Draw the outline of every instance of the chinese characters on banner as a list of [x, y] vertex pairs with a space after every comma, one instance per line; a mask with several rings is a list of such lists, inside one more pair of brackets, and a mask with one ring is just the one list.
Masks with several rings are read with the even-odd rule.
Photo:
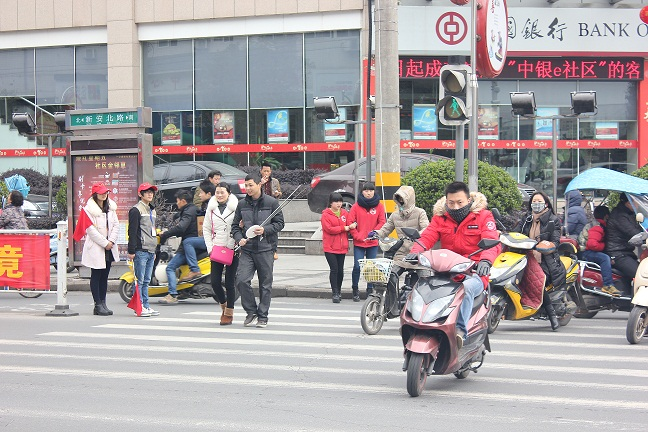
[[437, 138], [437, 127], [436, 106], [432, 105], [414, 104], [412, 110], [412, 135], [413, 139], [420, 139], [433, 140]]
[[267, 110], [267, 133], [268, 143], [289, 143], [289, 121], [288, 110]]
[[234, 143], [234, 112], [230, 111], [224, 112], [213, 112], [213, 144], [230, 143]]
[[[343, 142], [347, 140], [346, 133], [346, 124], [330, 123], [324, 122], [325, 142]], [[338, 109], [339, 117], [340, 120], [346, 120], [346, 108], [343, 107]]]
[[49, 235], [20, 234], [0, 234], [0, 286], [7, 286], [13, 288], [50, 290], [50, 272], [42, 270], [50, 268], [49, 251]]
[[181, 113], [163, 113], [161, 117], [161, 123], [162, 135], [161, 139], [162, 145], [177, 144], [182, 144], [182, 134]]
[[[117, 242], [121, 259], [125, 260], [127, 256], [127, 241], [126, 237], [128, 217], [128, 212], [139, 200], [137, 193], [138, 181], [137, 177], [138, 165], [136, 154], [108, 154], [104, 155], [73, 156], [72, 167], [73, 191], [75, 191], [73, 198], [73, 219], [75, 228], [81, 210], [90, 198], [92, 185], [99, 182], [104, 183], [109, 190], [109, 198], [117, 204], [117, 214], [120, 224], [120, 230]], [[80, 261], [84, 240], [74, 243], [74, 261]]]

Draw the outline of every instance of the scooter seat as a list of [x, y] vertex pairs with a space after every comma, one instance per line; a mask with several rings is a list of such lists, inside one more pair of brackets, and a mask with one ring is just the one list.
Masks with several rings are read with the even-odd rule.
[[486, 291], [481, 290], [483, 291], [476, 297], [475, 296], [473, 307], [471, 312], [471, 316], [476, 313], [476, 312], [484, 303], [486, 299]]
[[205, 258], [207, 258], [209, 257], [209, 253], [208, 255], [207, 251], [204, 251], [197, 254], [197, 260], [199, 261]]

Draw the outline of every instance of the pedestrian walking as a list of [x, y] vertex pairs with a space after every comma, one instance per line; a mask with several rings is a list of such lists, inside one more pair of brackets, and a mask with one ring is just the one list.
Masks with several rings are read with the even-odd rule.
[[[354, 266], [352, 272], [352, 279], [353, 301], [360, 301], [358, 284], [360, 277], [360, 269], [359, 260], [364, 258], [369, 259], [375, 259], [377, 255], [378, 245], [378, 241], [374, 239], [369, 239], [369, 233], [380, 229], [386, 223], [385, 210], [379, 198], [375, 193], [375, 185], [371, 182], [365, 182], [362, 188], [362, 192], [358, 197], [358, 201], [351, 207], [349, 221], [351, 223], [357, 223], [356, 228], [351, 230], [354, 246]], [[367, 296], [373, 292], [373, 284], [367, 284]]]
[[17, 190], [13, 190], [9, 196], [9, 203], [0, 214], [0, 229], [28, 229], [28, 225], [24, 213], [22, 206], [25, 201], [21, 192]]
[[321, 221], [323, 240], [323, 248], [325, 256], [330, 269], [329, 276], [329, 280], [332, 292], [332, 303], [340, 303], [342, 297], [341, 291], [344, 274], [344, 265], [345, 257], [348, 251], [348, 235], [349, 231], [356, 228], [358, 223], [348, 224], [349, 213], [342, 208], [343, 198], [340, 193], [334, 192], [329, 195], [328, 203], [329, 207], [322, 212]]
[[[220, 183], [215, 189], [215, 196], [210, 199], [205, 214], [205, 222], [203, 226], [203, 236], [207, 250], [211, 255], [213, 247], [234, 249], [235, 242], [231, 235], [231, 228], [238, 203], [236, 196], [232, 194], [228, 183]], [[231, 264], [227, 265], [211, 260], [211, 283], [216, 299], [221, 304], [222, 314], [220, 320], [220, 325], [232, 325], [234, 310], [234, 304], [236, 300], [236, 291], [235, 282], [238, 263], [238, 256], [234, 254]], [[225, 291], [222, 285], [222, 274], [225, 269]]]
[[152, 275], [157, 244], [156, 221], [156, 212], [152, 203], [157, 187], [149, 183], [141, 183], [138, 188], [138, 194], [140, 201], [133, 207], [129, 211], [128, 242], [128, 253], [129, 259], [133, 260], [134, 272], [139, 286], [142, 304], [142, 311], [140, 316], [147, 317], [159, 315], [159, 312], [150, 307], [148, 293], [148, 288]]
[[108, 286], [108, 278], [112, 262], [119, 262], [119, 251], [116, 243], [119, 233], [119, 222], [116, 212], [117, 206], [115, 202], [109, 198], [109, 189], [102, 183], [94, 183], [91, 189], [91, 196], [81, 211], [74, 235], [74, 240], [79, 241], [85, 236], [85, 241], [83, 246], [81, 264], [91, 269], [90, 286], [94, 302], [93, 314], [103, 316], [113, 315], [112, 311], [106, 306], [106, 297]]
[[[255, 173], [245, 176], [246, 197], [239, 201], [232, 224], [232, 234], [235, 241], [242, 247], [237, 271], [237, 285], [241, 298], [241, 303], [247, 315], [244, 324], [247, 328], [255, 325], [262, 328], [268, 325], [268, 313], [271, 301], [272, 289], [274, 260], [273, 256], [277, 246], [278, 234], [284, 227], [284, 220], [277, 199], [263, 193], [259, 174]], [[256, 271], [258, 275], [259, 283], [259, 301], [258, 306], [250, 283]]]

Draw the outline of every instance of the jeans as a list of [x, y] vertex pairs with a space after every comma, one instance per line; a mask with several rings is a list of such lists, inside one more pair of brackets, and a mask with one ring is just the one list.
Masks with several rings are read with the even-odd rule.
[[173, 296], [177, 296], [177, 281], [176, 270], [182, 265], [186, 263], [186, 258], [184, 252], [176, 252], [172, 259], [168, 263], [166, 268], [166, 272], [168, 283], [168, 289], [169, 293]]
[[463, 331], [464, 335], [468, 335], [467, 324], [470, 319], [475, 297], [481, 294], [484, 289], [484, 285], [482, 279], [476, 275], [470, 275], [465, 278], [463, 282], [464, 288], [464, 297], [460, 307], [456, 325], [457, 329]]
[[198, 262], [196, 250], [206, 251], [207, 249], [204, 238], [202, 237], [191, 237], [182, 241], [182, 244], [186, 258], [186, 261], [189, 267], [192, 272], [199, 272]]
[[155, 253], [144, 251], [136, 251], [134, 259], [134, 270], [136, 278], [138, 282], [143, 308], [149, 308], [148, 288], [151, 278], [155, 257]]
[[329, 275], [329, 280], [333, 295], [334, 294], [340, 294], [344, 275], [344, 268], [345, 254], [337, 254], [325, 252], [325, 257], [329, 266], [330, 270]]
[[[354, 246], [354, 266], [352, 272], [352, 288], [357, 290], [360, 277], [360, 266], [358, 260], [363, 258], [370, 259], [375, 259], [377, 255], [378, 246], [366, 248]], [[367, 290], [373, 290], [373, 284], [369, 283], [367, 285]]]
[[611, 261], [610, 257], [606, 253], [594, 251], [586, 250], [580, 253], [582, 258], [587, 261], [593, 262], [599, 265], [601, 269], [601, 273], [604, 285], [609, 286], [613, 284]]
[[[252, 314], [256, 314], [259, 319], [267, 319], [271, 300], [273, 276], [274, 256], [273, 250], [253, 253], [244, 249], [239, 258], [238, 267], [236, 277], [236, 284], [239, 290], [242, 307], [248, 315]], [[251, 282], [256, 270], [259, 283], [259, 302], [258, 306], [252, 289]]]

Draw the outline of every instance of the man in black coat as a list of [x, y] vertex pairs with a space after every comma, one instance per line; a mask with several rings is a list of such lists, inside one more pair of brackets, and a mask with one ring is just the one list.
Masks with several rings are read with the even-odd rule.
[[[176, 204], [179, 210], [174, 216], [173, 224], [171, 228], [160, 235], [160, 244], [164, 243], [169, 238], [173, 236], [180, 237], [184, 240], [188, 238], [198, 236], [197, 225], [197, 207], [193, 204], [191, 194], [185, 190], [181, 190], [176, 193]], [[177, 282], [176, 270], [182, 265], [187, 263], [186, 257], [182, 243], [173, 257], [168, 263], [166, 268], [166, 272], [168, 283], [169, 294], [158, 302], [161, 304], [173, 305], [178, 303]], [[192, 279], [202, 276], [201, 270], [197, 267], [191, 269], [185, 280]]]
[[[628, 244], [629, 239], [643, 230], [635, 218], [635, 213], [630, 203], [626, 194], [620, 194], [620, 199], [619, 203], [612, 211], [607, 222], [606, 233], [606, 242], [605, 253], [611, 257], [613, 267], [623, 273], [624, 276], [630, 280], [634, 278], [638, 267], [638, 259], [634, 252], [636, 248]], [[628, 295], [631, 293], [624, 293]]]
[[[232, 224], [232, 236], [241, 248], [237, 272], [236, 283], [240, 294], [242, 306], [247, 314], [244, 325], [250, 327], [255, 325], [262, 328], [267, 326], [273, 279], [274, 251], [277, 247], [278, 234], [284, 227], [284, 220], [281, 210], [277, 211], [279, 204], [276, 198], [263, 193], [260, 175], [255, 172], [245, 177], [246, 197], [239, 201]], [[258, 306], [251, 285], [255, 270], [258, 274], [259, 286], [259, 303]], [[275, 214], [266, 222], [273, 213]]]

